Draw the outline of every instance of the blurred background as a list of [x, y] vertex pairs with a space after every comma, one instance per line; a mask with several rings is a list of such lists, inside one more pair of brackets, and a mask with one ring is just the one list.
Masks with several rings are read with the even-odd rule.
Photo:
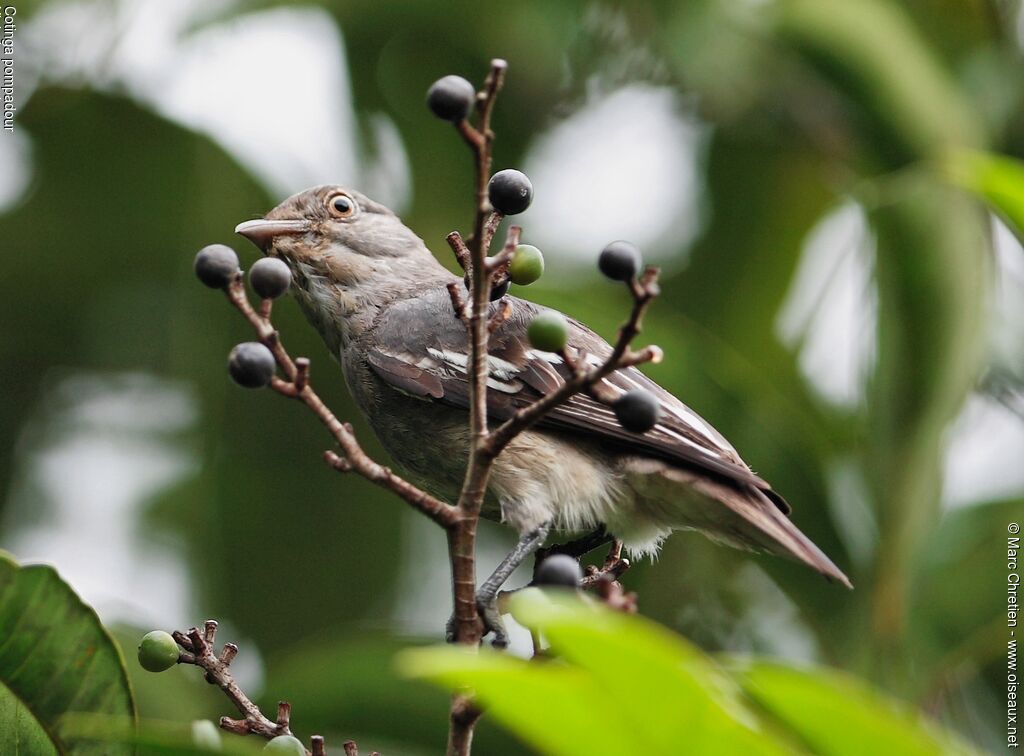
[[[545, 250], [548, 273], [521, 295], [563, 309], [610, 337], [629, 306], [626, 295], [596, 274], [596, 253], [610, 240], [627, 237], [666, 272], [642, 338], [662, 346], [668, 358], [648, 372], [722, 430], [751, 464], [795, 505], [794, 521], [849, 573], [858, 588], [850, 594], [796, 565], [722, 549], [691, 533], [673, 536], [655, 564], [636, 564], [623, 581], [640, 596], [640, 610], [712, 651], [753, 652], [847, 668], [922, 708], [984, 747], [1003, 747], [1006, 524], [1024, 509], [1024, 252], [1004, 223], [942, 180], [937, 169], [950, 148], [986, 148], [1024, 157], [1024, 14], [1013, 0], [758, 0], [608, 3], [439, 3], [54, 0], [17, 5], [15, 134], [0, 133], [0, 233], [5, 258], [0, 317], [0, 546], [24, 561], [51, 561], [132, 650], [140, 630], [182, 628], [214, 616], [242, 650], [235, 665], [246, 688], [293, 701], [296, 731], [357, 738], [363, 748], [403, 754], [437, 753], [445, 735], [446, 695], [397, 678], [389, 662], [395, 648], [439, 640], [450, 609], [445, 539], [437, 527], [355, 476], [339, 476], [320, 461], [330, 439], [300, 406], [229, 383], [226, 353], [251, 335], [236, 313], [192, 276], [193, 253], [208, 242], [231, 243], [248, 266], [257, 252], [231, 233], [237, 222], [262, 215], [288, 195], [321, 182], [348, 184], [391, 206], [450, 265], [444, 235], [472, 222], [472, 160], [455, 132], [425, 109], [425, 89], [442, 74], [457, 73], [479, 84], [491, 57], [505, 57], [511, 69], [494, 118], [497, 169], [517, 166], [532, 178], [537, 198], [522, 219], [525, 240]], [[184, 721], [228, 713], [228, 704], [188, 668], [152, 679], [134, 675], [142, 717]], [[275, 318], [293, 354], [311, 356], [316, 387], [377, 457], [384, 456], [349, 400], [337, 368], [292, 301], [283, 301]], [[481, 754], [517, 753], [523, 749], [485, 717], [477, 739]], [[481, 572], [489, 570], [512, 541], [511, 533], [489, 525], [482, 532]]]

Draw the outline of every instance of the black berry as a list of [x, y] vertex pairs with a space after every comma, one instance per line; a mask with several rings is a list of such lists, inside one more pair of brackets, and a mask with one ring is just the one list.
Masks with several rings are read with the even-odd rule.
[[237, 255], [231, 248], [221, 244], [213, 244], [205, 247], [197, 253], [194, 264], [194, 271], [202, 283], [211, 288], [225, 288], [239, 272], [239, 263]]
[[598, 265], [601, 272], [610, 279], [618, 281], [627, 281], [636, 277], [642, 265], [641, 255], [637, 247], [628, 241], [614, 241], [606, 246], [602, 251], [599, 258]]
[[275, 371], [275, 360], [271, 352], [264, 344], [257, 342], [245, 342], [234, 347], [229, 356], [228, 364], [229, 372], [234, 381], [245, 388], [259, 388], [264, 387], [270, 383]]
[[659, 420], [660, 408], [658, 400], [651, 392], [644, 389], [635, 389], [625, 393], [614, 402], [613, 409], [620, 424], [624, 429], [638, 433], [644, 433], [654, 427]]
[[566, 554], [555, 554], [543, 560], [536, 568], [533, 584], [540, 586], [561, 587], [574, 588], [578, 587], [583, 574], [577, 560]]
[[438, 118], [448, 121], [457, 122], [466, 118], [472, 108], [476, 94], [474, 87], [470, 82], [460, 76], [448, 75], [435, 82], [429, 89], [427, 95], [427, 103], [429, 108]]
[[533, 196], [533, 187], [528, 177], [522, 172], [512, 169], [505, 169], [493, 175], [488, 184], [488, 194], [491, 205], [499, 212], [505, 215], [513, 215], [521, 213], [530, 206]]
[[281, 260], [277, 258], [262, 258], [253, 265], [249, 272], [249, 278], [250, 284], [259, 297], [266, 299], [274, 299], [281, 296], [287, 291], [291, 281], [291, 272], [287, 265]]

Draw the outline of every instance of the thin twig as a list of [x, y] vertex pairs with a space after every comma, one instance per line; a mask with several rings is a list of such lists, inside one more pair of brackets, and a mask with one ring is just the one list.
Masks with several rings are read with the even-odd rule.
[[353, 471], [380, 486], [389, 490], [445, 528], [452, 527], [457, 518], [454, 507], [428, 494], [370, 458], [361, 447], [349, 424], [341, 422], [325, 404], [309, 383], [309, 360], [304, 358], [293, 360], [283, 345], [278, 333], [270, 322], [254, 310], [246, 295], [242, 279], [239, 275], [226, 289], [227, 298], [241, 313], [254, 329], [259, 340], [269, 348], [287, 381], [275, 376], [271, 385], [278, 393], [302, 401], [330, 432], [341, 449], [346, 465], [338, 465], [329, 458], [327, 462], [340, 471]]
[[446, 287], [450, 297], [455, 315], [463, 322], [467, 322], [468, 318], [466, 311], [466, 303], [462, 293], [462, 287], [458, 281], [452, 281], [447, 284]]
[[[215, 653], [214, 646], [218, 623], [214, 620], [207, 620], [201, 629], [193, 626], [186, 634], [176, 630], [171, 635], [183, 650], [179, 655], [179, 663], [197, 666], [204, 671], [205, 679], [222, 690], [242, 716], [242, 718], [221, 717], [219, 724], [222, 729], [241, 735], [255, 735], [268, 739], [284, 735], [294, 736], [290, 728], [291, 706], [287, 701], [280, 701], [277, 706], [275, 721], [270, 720], [244, 692], [235, 680], [230, 670], [230, 664], [238, 652], [238, 647], [232, 643], [225, 644], [219, 655]], [[310, 756], [326, 756], [324, 738], [319, 735], [313, 735], [306, 753]], [[357, 753], [354, 741], [348, 741], [344, 746], [346, 753]]]
[[269, 739], [282, 735], [291, 735], [287, 708], [282, 719], [280, 708], [277, 721], [272, 721], [262, 713], [258, 706], [239, 687], [230, 670], [230, 664], [234, 654], [224, 650], [220, 656], [215, 654], [211, 640], [216, 628], [216, 621], [209, 620], [205, 623], [206, 633], [193, 626], [186, 634], [175, 632], [173, 638], [186, 637], [189, 642], [189, 658], [179, 657], [179, 663], [192, 664], [204, 670], [206, 679], [220, 688], [243, 716], [242, 720], [221, 717], [220, 725], [223, 729], [239, 734], [255, 734]]
[[447, 242], [452, 249], [457, 261], [465, 272], [469, 273], [472, 264], [469, 250], [458, 231], [452, 231], [446, 238]]
[[[480, 642], [483, 630], [476, 604], [475, 542], [477, 525], [493, 460], [481, 452], [488, 433], [486, 395], [489, 326], [488, 309], [492, 273], [485, 263], [492, 236], [501, 218], [490, 206], [487, 189], [492, 160], [493, 133], [490, 128], [490, 117], [507, 68], [505, 61], [495, 59], [482, 89], [478, 94], [476, 106], [478, 118], [475, 130], [464, 121], [458, 125], [459, 131], [473, 150], [476, 172], [476, 208], [473, 233], [468, 242], [468, 266], [464, 264], [469, 284], [469, 313], [464, 319], [469, 347], [467, 374], [469, 385], [470, 449], [465, 476], [457, 504], [458, 520], [448, 532], [455, 624], [455, 637], [458, 642], [475, 648]], [[448, 756], [469, 756], [474, 728], [480, 714], [470, 695], [458, 692], [452, 699], [449, 722]], [[458, 258], [461, 251], [454, 242], [461, 241], [461, 237], [449, 235], [449, 241]]]

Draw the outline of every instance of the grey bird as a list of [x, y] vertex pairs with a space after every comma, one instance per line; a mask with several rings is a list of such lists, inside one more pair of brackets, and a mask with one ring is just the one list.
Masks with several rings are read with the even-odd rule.
[[[303, 311], [340, 363], [350, 393], [387, 451], [411, 481], [438, 497], [452, 502], [460, 490], [468, 452], [467, 338], [463, 324], [456, 317], [445, 285], [458, 278], [441, 265], [425, 245], [391, 210], [357, 192], [337, 186], [321, 186], [293, 195], [261, 219], [244, 222], [235, 229], [267, 254], [284, 260], [293, 272], [292, 291]], [[477, 601], [488, 628], [504, 641], [495, 605], [498, 591], [513, 569], [544, 542], [550, 530], [600, 532], [621, 540], [630, 555], [654, 554], [672, 530], [695, 530], [727, 545], [784, 556], [805, 563], [827, 577], [852, 588], [844, 573], [789, 520], [790, 509], [782, 497], [748, 467], [725, 438], [696, 413], [633, 366], [609, 375], [604, 382], [619, 394], [640, 387], [653, 393], [660, 403], [660, 422], [643, 435], [623, 429], [610, 408], [584, 394], [577, 395], [516, 438], [495, 462], [482, 515], [511, 525], [522, 540], [480, 588]], [[531, 349], [526, 332], [532, 317], [547, 308], [505, 294], [512, 313], [490, 337], [487, 407], [490, 421], [499, 421], [560, 386], [569, 373], [560, 356]], [[584, 325], [570, 318], [569, 351], [599, 361], [611, 353], [611, 345]]]

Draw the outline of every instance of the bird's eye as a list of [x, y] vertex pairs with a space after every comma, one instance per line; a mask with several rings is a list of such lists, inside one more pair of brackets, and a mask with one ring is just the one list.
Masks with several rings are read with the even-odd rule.
[[354, 200], [350, 197], [344, 194], [338, 194], [329, 198], [327, 202], [328, 207], [331, 213], [337, 217], [342, 218], [349, 218], [355, 213], [356, 207]]

